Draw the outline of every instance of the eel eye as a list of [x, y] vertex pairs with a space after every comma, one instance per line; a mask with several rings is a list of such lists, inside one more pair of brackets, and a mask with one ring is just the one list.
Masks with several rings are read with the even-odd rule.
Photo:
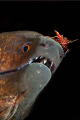
[[23, 48], [22, 50], [24, 54], [26, 52], [30, 49], [30, 45], [26, 44]]

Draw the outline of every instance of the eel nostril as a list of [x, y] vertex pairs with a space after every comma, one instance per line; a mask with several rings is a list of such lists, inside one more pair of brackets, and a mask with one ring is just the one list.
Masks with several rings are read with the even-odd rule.
[[61, 54], [60, 52], [59, 55], [61, 60], [64, 56], [65, 58], [65, 54], [63, 53]]
[[41, 43], [41, 46], [48, 48], [49, 46], [48, 42], [43, 42], [45, 43]]
[[61, 55], [59, 55], [62, 60], [62, 58], [64, 56]]

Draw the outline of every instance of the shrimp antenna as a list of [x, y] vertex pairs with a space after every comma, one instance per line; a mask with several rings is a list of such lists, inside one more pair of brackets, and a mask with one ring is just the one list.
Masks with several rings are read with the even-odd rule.
[[80, 39], [76, 39], [72, 41], [70, 39], [70, 43], [72, 43], [78, 41]]

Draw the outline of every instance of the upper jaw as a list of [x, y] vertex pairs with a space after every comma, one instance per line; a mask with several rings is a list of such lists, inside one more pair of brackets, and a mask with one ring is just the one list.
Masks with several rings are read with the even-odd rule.
[[5, 75], [14, 73], [20, 70], [26, 66], [32, 63], [36, 62], [36, 64], [39, 63], [41, 63], [45, 65], [50, 69], [51, 73], [52, 73], [54, 69], [54, 65], [53, 60], [52, 62], [49, 58], [42, 56], [38, 56], [34, 58], [29, 60], [30, 61], [23, 66], [19, 67], [15, 69], [5, 71], [1, 72], [0, 71], [0, 75]]

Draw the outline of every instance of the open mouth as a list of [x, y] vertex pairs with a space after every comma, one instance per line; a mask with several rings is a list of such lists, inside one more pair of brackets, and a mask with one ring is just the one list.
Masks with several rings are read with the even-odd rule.
[[0, 73], [0, 75], [10, 74], [16, 72], [20, 70], [26, 66], [32, 63], [36, 62], [41, 63], [45, 65], [50, 69], [51, 73], [53, 72], [54, 68], [54, 64], [50, 59], [45, 57], [39, 56], [40, 57], [36, 57], [30, 61], [28, 61], [30, 62], [25, 65], [19, 68], [7, 71], [3, 72]]
[[34, 58], [33, 62], [36, 62], [41, 63], [45, 65], [49, 68], [51, 72], [54, 70], [54, 63], [49, 59], [45, 57], [40, 56], [35, 58]]

